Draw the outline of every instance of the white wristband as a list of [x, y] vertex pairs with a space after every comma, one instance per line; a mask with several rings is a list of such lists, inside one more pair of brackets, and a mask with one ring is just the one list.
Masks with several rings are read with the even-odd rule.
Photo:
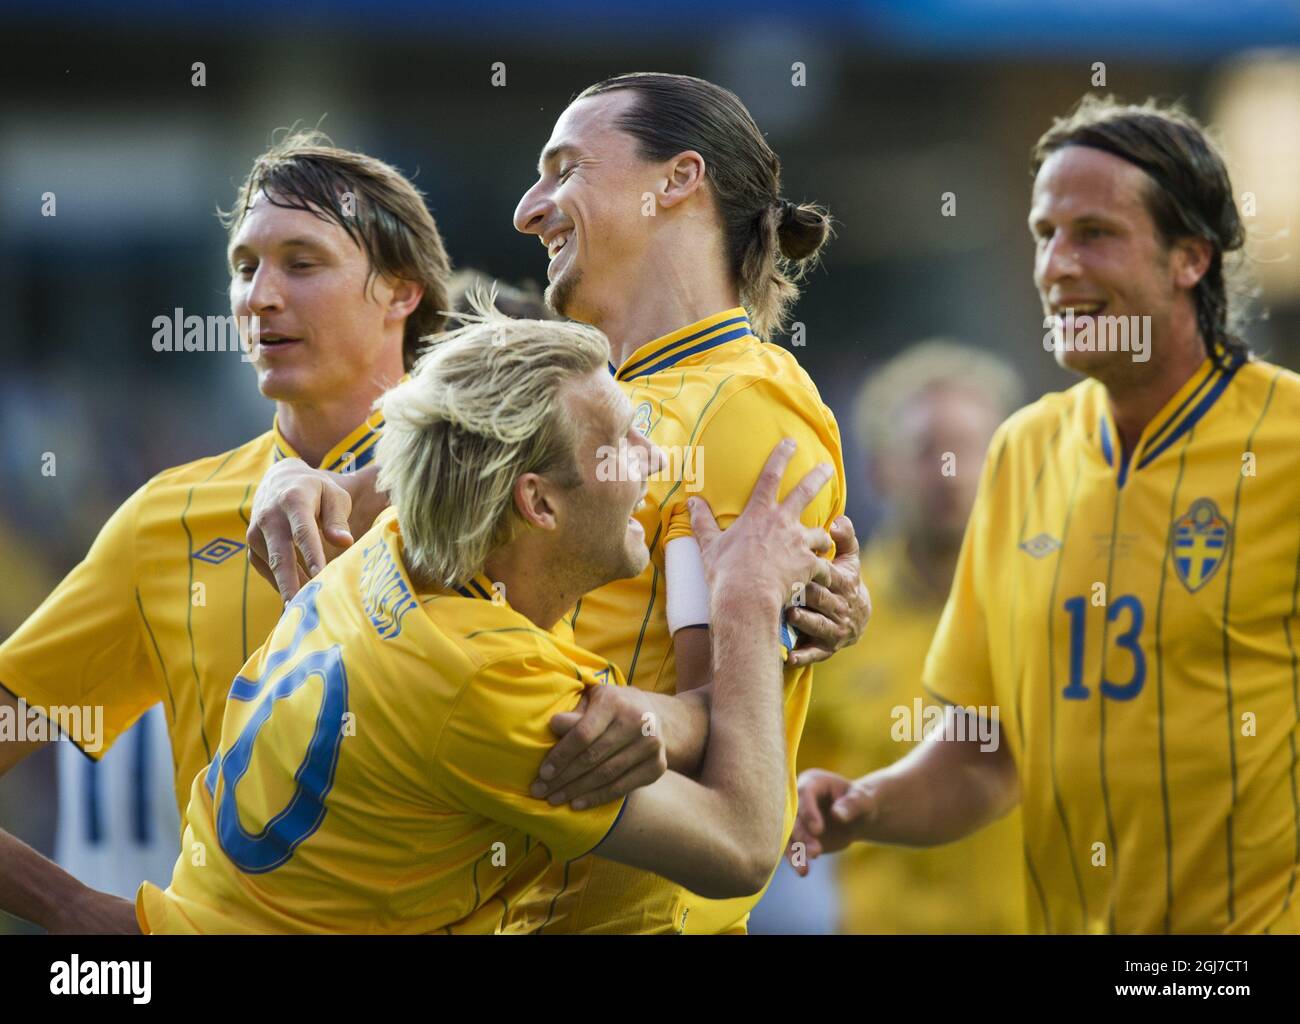
[[710, 596], [699, 546], [693, 537], [682, 537], [669, 542], [665, 549], [666, 613], [670, 634], [684, 627], [710, 624], [709, 603]]

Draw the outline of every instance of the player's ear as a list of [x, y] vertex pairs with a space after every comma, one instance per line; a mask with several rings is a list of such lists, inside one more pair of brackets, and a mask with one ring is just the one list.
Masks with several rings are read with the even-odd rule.
[[554, 530], [557, 525], [556, 509], [551, 498], [551, 489], [544, 477], [535, 473], [523, 473], [516, 479], [513, 490], [513, 497], [516, 510], [519, 515], [528, 525], [545, 530]]
[[660, 200], [660, 205], [665, 208], [671, 208], [693, 195], [702, 185], [705, 179], [706, 167], [703, 157], [695, 150], [687, 150], [673, 157], [667, 164], [666, 182]]
[[1180, 240], [1174, 244], [1172, 254], [1174, 278], [1175, 283], [1180, 289], [1193, 290], [1208, 270], [1212, 258], [1212, 247], [1208, 239], [1189, 237]]
[[406, 319], [418, 306], [424, 296], [424, 289], [422, 285], [416, 282], [402, 279], [396, 279], [391, 282], [393, 290], [388, 303], [385, 318], [390, 321], [400, 321]]

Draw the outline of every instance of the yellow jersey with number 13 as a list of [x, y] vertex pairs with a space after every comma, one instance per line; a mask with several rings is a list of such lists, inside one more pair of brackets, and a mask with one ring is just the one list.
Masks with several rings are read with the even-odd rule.
[[1260, 361], [1218, 363], [1207, 360], [1149, 424], [1125, 460], [1104, 387], [1091, 379], [1012, 415], [993, 440], [951, 593], [927, 661], [924, 683], [943, 700], [995, 710], [1021, 777], [1028, 905], [1032, 926], [1051, 932], [1123, 933], [1296, 931], [1300, 924], [1296, 887], [1300, 829], [1297, 757], [1300, 723], [1297, 658], [1300, 642], [1300, 376]]

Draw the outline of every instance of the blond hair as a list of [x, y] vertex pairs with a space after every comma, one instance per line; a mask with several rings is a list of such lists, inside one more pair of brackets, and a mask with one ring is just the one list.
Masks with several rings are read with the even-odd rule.
[[917, 343], [896, 355], [869, 376], [860, 389], [853, 409], [857, 440], [870, 453], [888, 443], [903, 410], [929, 388], [944, 386], [962, 388], [984, 395], [1000, 412], [1001, 419], [1022, 405], [1023, 383], [1018, 373], [1006, 360], [989, 352], [945, 338], [936, 338]]
[[495, 307], [508, 316], [518, 319], [551, 320], [562, 319], [546, 303], [542, 290], [534, 280], [526, 280], [517, 286], [496, 279], [484, 272], [473, 268], [463, 268], [452, 275], [449, 285], [450, 308], [456, 312], [473, 312], [472, 300], [476, 292], [486, 291], [495, 294]]
[[460, 586], [480, 570], [489, 554], [512, 538], [519, 523], [513, 504], [514, 481], [523, 473], [554, 474], [565, 487], [579, 482], [575, 451], [576, 431], [559, 396], [564, 385], [609, 364], [608, 340], [597, 329], [567, 322], [512, 319], [494, 308], [495, 295], [479, 292], [471, 300], [475, 313], [457, 314], [466, 326], [426, 340], [433, 346], [417, 363], [409, 378], [389, 391], [381, 401], [386, 426], [377, 448], [379, 487], [387, 492], [401, 524], [408, 570], [418, 585]]

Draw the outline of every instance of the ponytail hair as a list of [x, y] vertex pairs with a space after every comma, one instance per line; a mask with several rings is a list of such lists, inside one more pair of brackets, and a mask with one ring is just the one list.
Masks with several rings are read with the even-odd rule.
[[729, 267], [756, 334], [764, 339], [782, 331], [799, 292], [798, 282], [816, 264], [833, 228], [830, 216], [823, 207], [809, 203], [794, 203], [781, 196], [780, 162], [744, 105], [733, 92], [699, 78], [658, 73], [630, 73], [607, 79], [584, 90], [576, 99], [631, 89], [638, 98], [620, 117], [618, 127], [637, 139], [641, 158], [660, 162], [690, 149], [700, 152], [722, 224]]

